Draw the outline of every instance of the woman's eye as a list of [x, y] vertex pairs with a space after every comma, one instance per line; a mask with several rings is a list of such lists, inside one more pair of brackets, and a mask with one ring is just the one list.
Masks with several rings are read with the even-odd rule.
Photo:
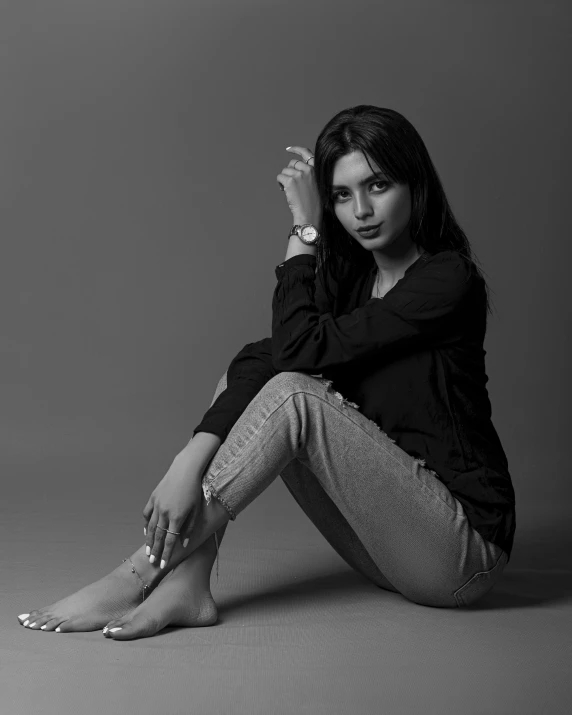
[[[339, 198], [340, 198], [342, 193], [343, 194], [348, 193], [347, 191], [343, 190], [339, 190], [335, 192], [334, 192], [331, 198], [335, 201]], [[380, 185], [384, 188], [388, 186], [388, 182], [386, 181], [376, 181], [378, 182], [374, 182], [369, 186], [375, 186]]]

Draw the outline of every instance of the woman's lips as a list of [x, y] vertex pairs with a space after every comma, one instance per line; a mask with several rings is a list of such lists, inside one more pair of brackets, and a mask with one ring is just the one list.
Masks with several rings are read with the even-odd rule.
[[358, 229], [358, 233], [363, 236], [366, 237], [372, 237], [376, 235], [381, 227], [381, 223], [375, 227], [367, 231], [364, 231], [360, 229]]

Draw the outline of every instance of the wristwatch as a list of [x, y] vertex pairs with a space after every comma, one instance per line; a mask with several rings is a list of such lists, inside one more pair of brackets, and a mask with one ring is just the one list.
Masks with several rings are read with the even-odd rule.
[[321, 235], [317, 228], [313, 225], [308, 223], [302, 225], [294, 224], [288, 236], [288, 238], [294, 235], [298, 236], [302, 242], [308, 245], [316, 245]]

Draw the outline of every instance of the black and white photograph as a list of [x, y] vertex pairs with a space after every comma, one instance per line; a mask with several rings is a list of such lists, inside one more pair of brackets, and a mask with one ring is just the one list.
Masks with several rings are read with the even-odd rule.
[[571, 416], [570, 220], [572, 6], [562, 0], [327, 0], [5, 0], [0, 3], [0, 210], [2, 229], [0, 352], [1, 571], [0, 715], [540, 715], [567, 715], [572, 704], [572, 490], [568, 445]]

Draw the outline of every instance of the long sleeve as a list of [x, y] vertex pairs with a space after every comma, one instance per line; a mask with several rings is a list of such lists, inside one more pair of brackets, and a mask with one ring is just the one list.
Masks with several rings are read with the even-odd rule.
[[273, 367], [270, 337], [259, 341], [247, 344], [232, 360], [227, 370], [227, 387], [207, 411], [201, 422], [194, 430], [193, 438], [197, 432], [208, 432], [218, 435], [223, 443], [233, 426], [242, 414], [249, 403], [269, 380], [280, 372]]
[[330, 312], [321, 313], [315, 302], [315, 273], [316, 257], [308, 254], [293, 257], [275, 269], [278, 282], [273, 295], [272, 337], [271, 341], [273, 363], [278, 370], [316, 373], [328, 368], [355, 365], [360, 361], [385, 360], [397, 351], [414, 351], [436, 345], [446, 333], [451, 319], [471, 287], [473, 274], [469, 263], [455, 251], [444, 251], [431, 257], [416, 271], [405, 275], [381, 300], [372, 298], [362, 306], [336, 317]]
[[[194, 430], [193, 438], [197, 432], [207, 432], [215, 434], [224, 442], [233, 426], [242, 414], [249, 403], [269, 380], [281, 371], [275, 368], [272, 357], [271, 338], [269, 337], [256, 342], [250, 343], [240, 350], [231, 362], [227, 370], [227, 387], [207, 411], [201, 422]], [[324, 291], [320, 283], [316, 280], [316, 297], [318, 308], [324, 312], [331, 309]], [[297, 255], [288, 261], [296, 261]]]

